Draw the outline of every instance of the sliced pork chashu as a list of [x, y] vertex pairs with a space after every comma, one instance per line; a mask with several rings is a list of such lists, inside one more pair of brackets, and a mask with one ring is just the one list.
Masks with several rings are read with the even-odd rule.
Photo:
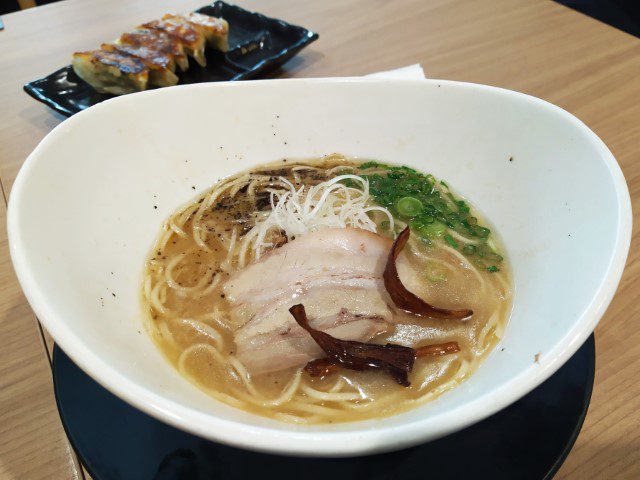
[[[308, 334], [293, 319], [288, 310], [294, 304], [303, 303], [312, 326], [343, 340], [369, 341], [375, 336], [392, 328], [393, 316], [382, 278], [385, 265], [392, 243], [389, 239], [364, 230], [335, 228], [309, 233], [271, 252], [258, 261], [233, 275], [224, 286], [225, 295], [231, 305], [231, 316], [237, 327], [235, 338], [238, 357], [252, 374], [266, 373], [304, 364], [323, 355], [321, 350]], [[412, 277], [412, 272], [405, 262], [399, 260], [399, 269], [405, 271], [405, 276]]]

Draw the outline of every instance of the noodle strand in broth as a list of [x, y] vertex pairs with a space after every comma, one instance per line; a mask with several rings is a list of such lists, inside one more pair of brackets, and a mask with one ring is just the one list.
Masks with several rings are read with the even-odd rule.
[[[471, 375], [503, 335], [511, 305], [512, 281], [507, 264], [497, 252], [502, 250], [494, 232], [488, 237], [481, 217], [451, 192], [444, 182], [434, 181], [430, 195], [435, 199], [434, 222], [418, 224], [416, 218], [402, 216], [391, 202], [385, 183], [393, 176], [413, 175], [412, 170], [395, 169], [373, 162], [356, 162], [336, 154], [315, 161], [273, 163], [223, 180], [179, 210], [166, 221], [146, 265], [141, 291], [147, 330], [170, 362], [192, 383], [216, 399], [231, 406], [285, 422], [303, 424], [342, 422], [389, 416], [415, 407], [439, 396]], [[404, 252], [417, 278], [414, 294], [433, 304], [449, 309], [472, 309], [473, 317], [464, 321], [417, 318], [388, 304], [393, 320], [369, 341], [380, 344], [391, 343], [414, 347], [456, 341], [461, 351], [445, 356], [417, 358], [410, 376], [411, 386], [403, 388], [382, 372], [345, 370], [325, 377], [312, 377], [303, 371], [304, 363], [255, 375], [242, 360], [236, 343], [238, 332], [248, 319], [239, 318], [224, 287], [240, 271], [268, 257], [283, 245], [326, 228], [354, 228], [376, 233], [389, 243], [408, 224], [413, 232]], [[461, 212], [457, 219], [443, 211]], [[261, 279], [269, 287], [270, 277]]]

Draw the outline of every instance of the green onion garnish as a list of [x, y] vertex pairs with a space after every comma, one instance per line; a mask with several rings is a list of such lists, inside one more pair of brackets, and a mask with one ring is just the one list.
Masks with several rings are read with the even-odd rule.
[[476, 248], [474, 245], [465, 245], [463, 248], [463, 253], [467, 255], [471, 255], [475, 254], [477, 249]]
[[[478, 223], [478, 218], [474, 216], [468, 204], [450, 191], [449, 185], [430, 174], [423, 174], [409, 167], [388, 165], [373, 161], [361, 164], [358, 168], [363, 172], [361, 176], [369, 181], [369, 191], [374, 202], [390, 210], [393, 215], [401, 218], [408, 222], [413, 233], [419, 237], [424, 244], [430, 245], [442, 238], [447, 244], [466, 255], [478, 268], [491, 272], [500, 271], [496, 265], [504, 259], [488, 245], [491, 233], [490, 229]], [[457, 242], [452, 235], [447, 234], [447, 230], [469, 240], [469, 244], [463, 240]], [[376, 173], [367, 174], [367, 169], [377, 169]]]
[[419, 214], [423, 209], [423, 204], [417, 198], [411, 197], [404, 197], [397, 201], [396, 208], [399, 215], [406, 217], [412, 218]]
[[424, 223], [420, 221], [415, 221], [410, 224], [411, 229], [417, 233], [424, 238], [429, 239], [440, 237], [446, 232], [446, 226], [442, 223], [432, 220], [431, 223]]
[[458, 244], [451, 235], [447, 234], [444, 237], [445, 241], [454, 248], [456, 249], [458, 248]]

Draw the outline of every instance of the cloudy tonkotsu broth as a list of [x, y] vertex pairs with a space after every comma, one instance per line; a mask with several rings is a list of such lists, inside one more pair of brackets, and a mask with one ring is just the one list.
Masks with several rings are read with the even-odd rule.
[[[502, 247], [479, 215], [444, 183], [418, 171], [370, 162], [361, 163], [336, 155], [305, 162], [283, 161], [254, 169], [223, 180], [168, 218], [147, 264], [143, 284], [143, 305], [150, 333], [161, 350], [186, 378], [219, 401], [251, 412], [284, 421], [309, 424], [351, 421], [391, 415], [417, 406], [452, 388], [471, 374], [503, 334], [510, 308], [512, 284]], [[401, 386], [386, 371], [333, 368], [324, 376], [312, 377], [304, 368], [310, 359], [327, 356], [309, 334], [297, 325], [287, 309], [298, 302], [304, 304], [311, 324], [335, 337], [374, 344], [399, 344], [414, 348], [457, 341], [459, 352], [417, 358], [408, 377], [411, 386]], [[414, 294], [437, 307], [474, 310], [467, 320], [420, 317], [397, 308], [384, 289], [381, 273], [394, 237], [408, 224], [412, 234], [398, 261], [400, 278]], [[352, 255], [344, 245], [356, 245]]]

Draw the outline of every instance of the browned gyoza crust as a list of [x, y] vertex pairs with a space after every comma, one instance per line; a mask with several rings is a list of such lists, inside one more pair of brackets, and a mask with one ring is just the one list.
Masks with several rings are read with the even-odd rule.
[[73, 54], [72, 65], [75, 73], [101, 93], [108, 93], [117, 95], [144, 90], [148, 87], [149, 70], [141, 60], [135, 57], [117, 52], [112, 52], [101, 50], [96, 51], [80, 52]]
[[72, 66], [77, 75], [88, 83], [98, 92], [118, 95], [144, 90], [148, 85], [161, 87], [176, 85], [179, 79], [175, 73], [176, 65], [183, 71], [189, 67], [187, 55], [192, 56], [200, 66], [206, 66], [205, 44], [225, 52], [228, 48], [228, 24], [225, 20], [194, 13], [187, 16], [167, 14], [160, 20], [155, 20], [138, 27], [135, 31], [123, 34], [116, 42], [102, 44], [101, 50], [73, 53]]
[[175, 15], [166, 15], [160, 20], [156, 20], [143, 24], [142, 27], [163, 31], [176, 38], [182, 43], [188, 55], [192, 57], [196, 62], [202, 66], [206, 66], [206, 59], [204, 54], [205, 42], [205, 38], [202, 32], [187, 20], [183, 17]]
[[228, 51], [229, 46], [228, 41], [229, 26], [227, 21], [223, 19], [201, 14], [199, 13], [193, 12], [186, 15], [187, 20], [202, 31], [208, 43], [211, 47], [224, 52]]
[[160, 30], [141, 28], [132, 32], [124, 33], [119, 39], [117, 43], [121, 45], [126, 45], [144, 50], [145, 49], [163, 55], [169, 56], [178, 66], [183, 71], [188, 68], [188, 61], [182, 45], [179, 40]]
[[146, 48], [115, 44], [103, 44], [101, 47], [103, 51], [116, 52], [126, 55], [132, 56], [141, 60], [149, 70], [149, 84], [155, 86], [163, 87], [176, 85], [178, 82], [178, 77], [172, 72], [175, 68], [175, 63], [168, 55]]

